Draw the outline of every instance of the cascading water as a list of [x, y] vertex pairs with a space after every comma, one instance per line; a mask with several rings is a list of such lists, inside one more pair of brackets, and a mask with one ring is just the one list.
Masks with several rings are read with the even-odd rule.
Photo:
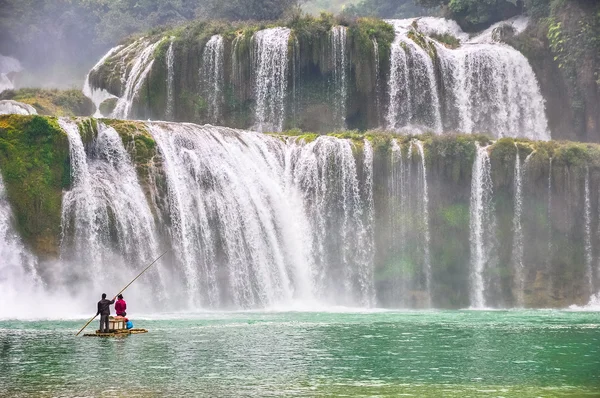
[[3, 310], [0, 315], [4, 317], [11, 316], [20, 316], [19, 312], [24, 309], [19, 305], [21, 301], [25, 300], [35, 289], [41, 286], [41, 282], [36, 270], [37, 262], [36, 258], [25, 248], [13, 226], [13, 216], [1, 174], [0, 174], [0, 259], [0, 287], [3, 297]]
[[392, 45], [391, 56], [391, 69], [388, 87], [389, 97], [387, 120], [387, 127], [394, 130], [399, 130], [406, 128], [430, 129], [438, 133], [442, 132], [442, 121], [440, 109], [440, 104], [434, 66], [432, 58], [428, 52], [409, 38], [414, 32], [411, 27], [412, 20], [390, 20], [386, 21], [393, 26], [396, 32], [396, 36]]
[[123, 63], [127, 57], [128, 59], [132, 51], [134, 59], [131, 68], [127, 68], [124, 64], [122, 69], [123, 73], [121, 77], [122, 87], [124, 87], [122, 94], [117, 101], [112, 117], [117, 118], [126, 119], [130, 116], [134, 100], [136, 99], [137, 95], [154, 63], [154, 54], [157, 47], [161, 44], [161, 40], [151, 44], [144, 39], [140, 39], [129, 46], [119, 51], [118, 54], [123, 53]]
[[[518, 33], [527, 26], [527, 18], [518, 18], [504, 22], [474, 37], [462, 31], [455, 22], [436, 17], [387, 21], [394, 27], [395, 37], [390, 50], [389, 81], [380, 81], [380, 43], [372, 37], [372, 60], [367, 60], [375, 71], [371, 92], [372, 101], [351, 119], [353, 124], [387, 128], [395, 131], [487, 133], [499, 137], [509, 136], [545, 140], [550, 139], [544, 101], [534, 71], [523, 54], [501, 42], [502, 25], [509, 24]], [[262, 30], [252, 35], [251, 43], [242, 31], [230, 43], [228, 37], [219, 35], [212, 36], [202, 50], [199, 78], [177, 75], [177, 81], [197, 85], [208, 106], [200, 114], [184, 106], [177, 118], [195, 120], [202, 115], [206, 122], [235, 125], [243, 123], [255, 130], [276, 132], [283, 130], [285, 126], [300, 127], [315, 109], [303, 103], [316, 93], [310, 86], [314, 80], [330, 79], [320, 90], [326, 90], [333, 110], [320, 125], [335, 129], [345, 128], [347, 121], [347, 107], [352, 93], [361, 92], [362, 78], [352, 79], [349, 73], [362, 70], [350, 60], [352, 39], [345, 26], [333, 26], [326, 36], [310, 38], [321, 43], [311, 57], [318, 58], [323, 66], [317, 71], [310, 69], [303, 42], [287, 28], [281, 27]], [[168, 45], [167, 62], [171, 66], [172, 37], [165, 37], [152, 45], [149, 38], [142, 38], [125, 47], [114, 49], [90, 72], [94, 84], [117, 92], [108, 92], [86, 86], [85, 91], [96, 104], [114, 94], [120, 97], [112, 117], [133, 117], [136, 112], [133, 106], [153, 64], [155, 49], [160, 45]], [[234, 112], [223, 112], [225, 87], [232, 87], [235, 99]], [[436, 35], [450, 34], [458, 39], [456, 48], [436, 40]], [[164, 115], [152, 107], [147, 111], [171, 119], [172, 95], [168, 95], [169, 100]], [[231, 74], [227, 73], [229, 62], [224, 62], [226, 48], [231, 48]], [[120, 72], [122, 79], [120, 87], [113, 83]], [[184, 56], [192, 57], [191, 49], [182, 49]], [[149, 95], [143, 99], [150, 101], [160, 97]], [[186, 73], [184, 67], [181, 73], [168, 68], [170, 74]], [[162, 83], [151, 79], [151, 85]], [[296, 95], [296, 91], [309, 94]], [[372, 75], [364, 81], [371, 82]]]
[[509, 136], [543, 140], [550, 139], [544, 107], [544, 102], [534, 73], [526, 58], [519, 52], [508, 46], [500, 44], [465, 44], [457, 49], [448, 49], [440, 44], [436, 45], [442, 71], [444, 92], [448, 94], [444, 98], [445, 130], [469, 133], [480, 132], [487, 132], [497, 137]]
[[341, 130], [346, 128], [346, 107], [348, 91], [348, 78], [347, 74], [348, 70], [347, 28], [343, 26], [336, 26], [331, 29], [330, 34], [331, 61], [333, 73], [331, 84], [334, 95], [332, 99], [334, 107], [334, 126]]
[[552, 171], [553, 159], [551, 156], [549, 159], [549, 171], [547, 189], [548, 203], [547, 210], [548, 228], [547, 235], [548, 233], [547, 258], [547, 264], [546, 271], [549, 275], [550, 271], [550, 267], [552, 256], [552, 251], [553, 247], [552, 242], [552, 226], [551, 222], [552, 208]]
[[525, 267], [523, 262], [524, 242], [524, 236], [522, 223], [523, 205], [523, 180], [527, 171], [527, 167], [532, 156], [536, 152], [531, 152], [526, 158], [522, 167], [518, 147], [515, 145], [517, 149], [517, 153], [515, 161], [514, 182], [514, 205], [513, 228], [513, 240], [512, 259], [514, 270], [514, 280], [516, 304], [521, 308], [524, 304], [525, 272]]
[[110, 127], [98, 122], [98, 136], [85, 145], [76, 123], [67, 119], [59, 119], [59, 123], [67, 134], [70, 146], [73, 187], [63, 195], [61, 257], [63, 261], [86, 264], [86, 266], [73, 269], [68, 277], [78, 280], [93, 281], [92, 287], [104, 286], [115, 283], [126, 283], [128, 277], [145, 263], [149, 262], [157, 255], [159, 247], [156, 229], [153, 216], [137, 177], [136, 171], [118, 133]]
[[424, 261], [423, 265], [425, 278], [425, 289], [427, 296], [427, 306], [431, 306], [431, 275], [430, 242], [429, 219], [429, 199], [427, 179], [426, 162], [423, 145], [421, 141], [416, 141], [415, 144], [418, 149], [421, 161], [421, 176], [420, 180], [421, 184], [422, 200], [422, 207], [421, 211], [422, 215], [422, 223], [424, 239], [423, 246], [423, 253]]
[[224, 100], [224, 95], [223, 91], [224, 87], [224, 38], [220, 35], [213, 35], [204, 48], [200, 73], [204, 92], [207, 99], [208, 111], [208, 120], [212, 123], [218, 123], [221, 115], [221, 107]]
[[594, 294], [593, 271], [593, 254], [591, 226], [592, 221], [591, 212], [590, 183], [590, 171], [586, 166], [586, 170], [584, 186], [584, 233], [585, 263], [586, 277], [588, 286], [587, 286], [590, 297]]
[[98, 117], [109, 116], [107, 115], [103, 115], [100, 110], [100, 106], [104, 101], [117, 98], [116, 96], [101, 88], [93, 87], [90, 81], [90, 75], [98, 70], [105, 62], [109, 58], [121, 50], [124, 47], [120, 45], [113, 48], [106, 53], [90, 71], [86, 76], [82, 90], [83, 94], [92, 100], [96, 108], [94, 117]]
[[374, 245], [372, 231], [373, 214], [372, 205], [372, 148], [365, 142], [363, 172], [366, 178], [361, 191], [356, 163], [353, 153], [352, 145], [349, 141], [323, 136], [308, 144], [299, 144], [294, 138], [289, 149], [289, 172], [302, 197], [304, 212], [308, 218], [312, 231], [309, 249], [313, 256], [315, 289], [318, 298], [326, 302], [345, 305], [374, 305], [373, 262]]
[[[403, 307], [430, 307], [432, 300], [432, 273], [430, 247], [429, 212], [429, 193], [427, 181], [427, 173], [423, 143], [417, 140], [411, 140], [405, 157], [400, 146], [396, 140], [392, 140], [391, 147], [391, 171], [388, 185], [389, 189], [388, 196], [390, 216], [390, 261], [393, 265], [391, 276], [391, 281], [393, 285], [392, 293], [386, 298], [391, 305]], [[413, 162], [418, 162], [418, 168], [413, 173]]]
[[373, 149], [369, 140], [364, 139], [363, 162], [363, 177], [364, 185], [362, 189], [362, 198], [361, 202], [365, 204], [365, 213], [362, 220], [364, 228], [364, 236], [360, 238], [363, 243], [359, 248], [359, 280], [362, 299], [361, 306], [370, 307], [374, 306], [376, 301], [375, 292], [373, 281], [373, 262], [375, 249], [374, 236], [374, 220], [375, 212], [374, 207], [373, 184]]
[[174, 79], [175, 75], [174, 64], [174, 47], [173, 39], [172, 37], [166, 55], [167, 77], [167, 99], [165, 113], [167, 120], [173, 120], [174, 116], [175, 101], [174, 96]]
[[[543, 98], [533, 70], [525, 57], [518, 51], [504, 44], [491, 41], [492, 34], [484, 34], [472, 40], [452, 21], [433, 18], [388, 21], [396, 29], [396, 37], [391, 48], [391, 69], [388, 89], [389, 99], [386, 121], [389, 128], [399, 130], [413, 125], [436, 131], [458, 131], [467, 133], [488, 132], [497, 137], [509, 136], [545, 140], [550, 139]], [[456, 49], [450, 49], [434, 40], [421, 35], [421, 33], [452, 34], [461, 40], [461, 46]], [[441, 90], [444, 94], [440, 102], [433, 64], [427, 46], [434, 46], [439, 61]], [[523, 21], [514, 22], [522, 29]]]
[[494, 247], [495, 219], [493, 197], [493, 185], [491, 177], [491, 164], [488, 152], [488, 147], [478, 146], [474, 163], [471, 190], [470, 213], [470, 234], [471, 256], [470, 285], [470, 299], [472, 308], [484, 308], [486, 304], [485, 292], [486, 288], [486, 271], [491, 265]]
[[306, 232], [294, 227], [299, 224], [305, 224], [294, 210], [286, 205], [291, 202], [283, 183], [284, 167], [280, 156], [284, 145], [277, 139], [253, 133], [241, 133], [233, 130], [185, 125], [151, 124], [147, 125], [157, 143], [161, 154], [168, 191], [167, 212], [171, 220], [170, 235], [179, 262], [185, 274], [188, 294], [195, 306], [234, 306], [238, 308], [262, 307], [289, 303], [295, 298], [311, 298], [310, 268], [303, 266], [308, 263], [301, 248], [297, 248]]
[[288, 54], [288, 46], [291, 33], [291, 29], [278, 27], [262, 30], [255, 33], [252, 39], [253, 44], [252, 51], [256, 103], [255, 116], [255, 130], [262, 132], [270, 131], [278, 132], [283, 130], [286, 111], [286, 96], [287, 92], [289, 63]]
[[[390, 166], [391, 170], [389, 182], [389, 196], [388, 196], [390, 212], [390, 242], [389, 251], [392, 255], [394, 259], [398, 259], [403, 253], [406, 240], [406, 231], [407, 223], [404, 222], [404, 216], [406, 209], [406, 194], [407, 190], [405, 173], [406, 173], [405, 165], [403, 160], [402, 149], [397, 140], [393, 139], [391, 143], [391, 162]], [[400, 263], [399, 265], [394, 266], [394, 271], [390, 278], [390, 283], [392, 284], [390, 301], [406, 307], [405, 292], [409, 290], [409, 286], [403, 272], [403, 268]]]
[[380, 64], [379, 45], [376, 39], [374, 38], [372, 39], [373, 47], [374, 67], [375, 67], [374, 73], [375, 75], [375, 102], [377, 113], [377, 119], [378, 123], [381, 123], [381, 114], [382, 116], [381, 107], [381, 100], [380, 93], [382, 89], [381, 85], [380, 72]]
[[523, 235], [521, 222], [523, 201], [522, 192], [523, 174], [521, 170], [521, 162], [518, 147], [515, 145], [517, 149], [514, 174], [514, 206], [513, 229], [513, 251], [512, 258], [515, 275], [515, 284], [517, 289], [516, 300], [518, 306], [523, 306], [523, 301], [524, 270], [523, 261]]

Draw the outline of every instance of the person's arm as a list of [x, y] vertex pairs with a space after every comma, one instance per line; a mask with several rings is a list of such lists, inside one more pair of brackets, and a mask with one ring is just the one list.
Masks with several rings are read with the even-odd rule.
[[98, 302], [97, 307], [97, 312], [96, 316], [100, 314], [101, 304], [102, 303]]
[[127, 305], [125, 301], [123, 301], [123, 310], [124, 312], [127, 308]]

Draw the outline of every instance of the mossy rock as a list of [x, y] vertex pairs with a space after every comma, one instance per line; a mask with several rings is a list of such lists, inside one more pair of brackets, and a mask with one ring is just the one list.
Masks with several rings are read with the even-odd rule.
[[115, 108], [118, 100], [117, 98], [111, 98], [106, 100], [100, 104], [99, 109], [100, 113], [105, 117], [109, 117], [111, 115]]
[[66, 134], [59, 126], [55, 118], [36, 116], [4, 115], [0, 117], [0, 168], [6, 187], [8, 198], [13, 208], [19, 233], [41, 258], [56, 258], [59, 252], [62, 200], [63, 190], [70, 186], [69, 144]]
[[39, 115], [71, 117], [76, 116], [91, 116], [95, 111], [95, 107], [92, 101], [88, 98], [79, 90], [58, 90], [56, 89], [48, 90], [33, 88], [25, 88], [18, 90], [12, 90], [6, 91], [0, 94], [0, 99], [9, 100], [13, 100], [31, 105], [36, 109]]

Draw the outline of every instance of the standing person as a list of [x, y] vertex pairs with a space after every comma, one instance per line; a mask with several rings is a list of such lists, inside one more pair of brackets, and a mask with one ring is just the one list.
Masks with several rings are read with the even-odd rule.
[[96, 315], [100, 315], [100, 333], [109, 333], [109, 327], [110, 305], [115, 304], [115, 299], [111, 300], [106, 300], [106, 293], [102, 293], [102, 299], [98, 303], [98, 309]]
[[126, 315], [126, 310], [127, 306], [122, 294], [118, 294], [118, 299], [115, 305], [116, 316], [120, 316], [125, 317]]

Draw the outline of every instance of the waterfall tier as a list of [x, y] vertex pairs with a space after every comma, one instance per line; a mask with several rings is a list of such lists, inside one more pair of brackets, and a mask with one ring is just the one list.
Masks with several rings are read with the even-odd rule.
[[[128, 294], [143, 308], [167, 310], [170, 302], [177, 302], [181, 309], [218, 308], [312, 308], [332, 306], [411, 308], [442, 307], [556, 307], [585, 304], [599, 290], [600, 210], [600, 149], [597, 145], [504, 139], [493, 142], [475, 135], [406, 137], [401, 135], [340, 133], [329, 135], [273, 135], [205, 125], [90, 119], [75, 120], [13, 115], [0, 117], [0, 171], [3, 177], [0, 250], [8, 260], [9, 281], [38, 280], [39, 289], [66, 292], [86, 300], [126, 282], [163, 250], [171, 250]], [[14, 159], [27, 159], [36, 166], [35, 173], [26, 171], [31, 165]], [[157, 300], [145, 300], [149, 294]]]
[[[431, 18], [372, 22], [360, 20], [353, 26], [331, 26], [314, 30], [280, 27], [255, 31], [251, 29], [208, 36], [200, 41], [188, 42], [174, 32], [138, 39], [127, 46], [111, 50], [90, 73], [85, 90], [88, 95], [104, 99], [111, 95], [118, 98], [111, 117], [136, 119], [176, 120], [276, 132], [294, 128], [312, 131], [378, 128], [400, 132], [443, 132], [487, 133], [495, 137], [524, 137], [539, 140], [550, 139], [543, 98], [534, 73], [525, 56], [508, 45], [495, 41], [494, 29], [472, 39], [447, 20]], [[440, 34], [454, 34], [456, 42], [453, 47], [441, 41]], [[510, 21], [518, 32], [526, 23], [526, 19]]]

